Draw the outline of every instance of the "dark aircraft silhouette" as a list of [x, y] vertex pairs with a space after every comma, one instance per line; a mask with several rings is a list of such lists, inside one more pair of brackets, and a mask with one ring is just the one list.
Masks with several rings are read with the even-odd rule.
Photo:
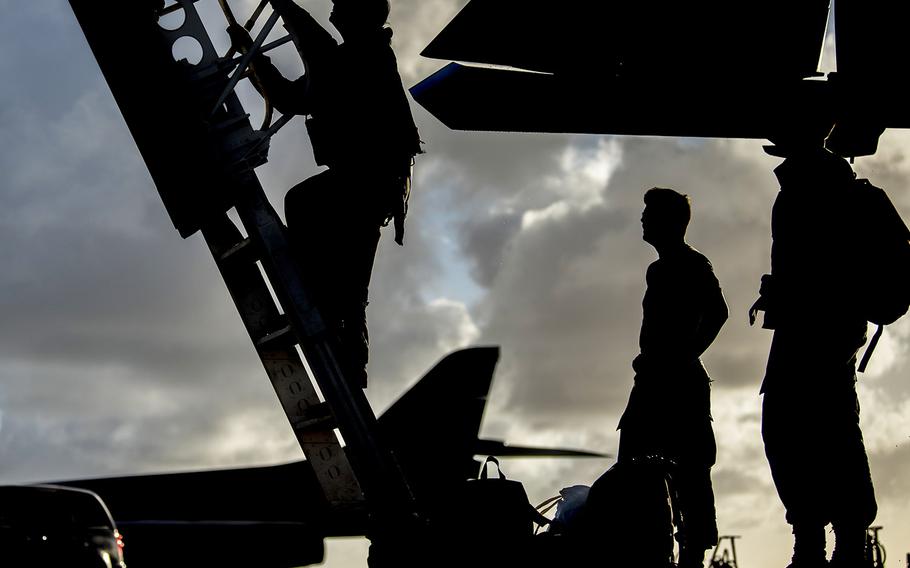
[[[302, 566], [323, 561], [323, 537], [366, 535], [368, 524], [366, 509], [339, 510], [328, 505], [307, 461], [273, 466], [70, 481], [59, 484], [92, 490], [103, 498], [129, 546], [128, 557], [130, 568], [193, 565], [227, 565], [272, 568]], [[478, 435], [499, 352], [497, 347], [479, 347], [457, 351], [444, 358], [378, 418], [383, 437], [393, 450], [414, 493], [430, 509], [445, 502], [466, 479], [477, 475], [476, 455], [519, 456], [597, 456], [589, 452], [509, 446], [500, 441], [479, 439]]]
[[451, 63], [410, 89], [416, 100], [451, 129], [470, 130], [748, 138], [767, 138], [821, 115], [839, 123], [831, 150], [846, 156], [871, 155], [884, 128], [910, 128], [910, 111], [900, 95], [908, 49], [902, 41], [904, 24], [910, 20], [910, 5], [905, 2], [865, 2], [861, 0], [835, 0], [835, 19], [837, 72], [824, 77], [817, 70], [824, 44], [829, 0], [765, 0], [755, 3], [716, 0], [637, 2], [566, 0], [556, 8], [542, 0], [472, 0], [421, 53], [431, 58], [509, 67], [493, 68]]

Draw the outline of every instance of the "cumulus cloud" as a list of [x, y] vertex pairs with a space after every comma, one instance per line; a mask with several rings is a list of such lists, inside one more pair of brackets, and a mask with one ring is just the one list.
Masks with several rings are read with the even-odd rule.
[[604, 203], [603, 191], [621, 159], [620, 146], [615, 140], [602, 139], [590, 148], [579, 148], [573, 145], [566, 147], [559, 159], [559, 169], [555, 175], [544, 178], [544, 187], [554, 194], [555, 201], [541, 208], [526, 210], [521, 217], [521, 230], [527, 230], [540, 223], [544, 223], [549, 220], [558, 221], [575, 212], [583, 213]]

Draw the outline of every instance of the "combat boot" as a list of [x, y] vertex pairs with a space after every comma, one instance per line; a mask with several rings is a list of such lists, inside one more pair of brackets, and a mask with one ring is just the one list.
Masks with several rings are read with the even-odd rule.
[[682, 547], [679, 554], [679, 558], [677, 564], [677, 568], [704, 568], [704, 557], [707, 550], [695, 550], [688, 547]]
[[863, 568], [866, 564], [865, 551], [866, 535], [866, 531], [864, 527], [834, 525], [835, 539], [835, 549], [832, 555], [830, 566], [833, 568]]
[[826, 558], [823, 556], [819, 558], [798, 558], [795, 554], [787, 568], [831, 568]]
[[820, 525], [816, 526], [793, 525], [794, 541], [794, 553], [788, 568], [828, 568], [828, 563], [826, 558], [824, 526]]

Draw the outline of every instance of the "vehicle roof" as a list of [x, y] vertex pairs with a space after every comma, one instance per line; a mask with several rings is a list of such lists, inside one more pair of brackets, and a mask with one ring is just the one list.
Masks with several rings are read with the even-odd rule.
[[0, 486], [0, 526], [21, 527], [25, 526], [50, 525], [74, 527], [103, 527], [115, 529], [114, 522], [106, 505], [96, 493], [87, 490], [48, 484], [10, 485]]

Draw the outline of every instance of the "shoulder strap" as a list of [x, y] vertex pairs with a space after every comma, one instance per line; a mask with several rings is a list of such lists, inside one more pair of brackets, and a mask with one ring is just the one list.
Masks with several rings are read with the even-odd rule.
[[865, 371], [873, 352], [883, 333], [884, 325], [879, 325], [875, 333], [871, 339], [868, 346], [865, 351], [857, 370], [859, 372], [865, 372]]

